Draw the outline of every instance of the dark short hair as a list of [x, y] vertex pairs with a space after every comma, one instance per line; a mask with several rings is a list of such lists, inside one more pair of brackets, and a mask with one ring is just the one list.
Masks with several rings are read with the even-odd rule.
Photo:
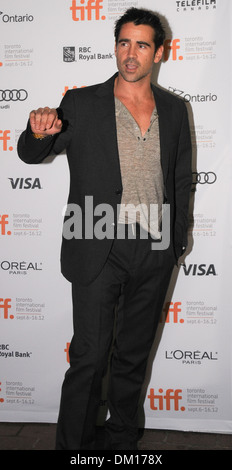
[[165, 32], [158, 15], [151, 11], [146, 9], [138, 9], [133, 7], [125, 11], [125, 13], [116, 21], [114, 30], [115, 40], [117, 44], [120, 32], [122, 26], [127, 23], [132, 22], [136, 25], [148, 25], [152, 27], [154, 31], [154, 35], [155, 51], [157, 51], [161, 45], [163, 45], [165, 38]]

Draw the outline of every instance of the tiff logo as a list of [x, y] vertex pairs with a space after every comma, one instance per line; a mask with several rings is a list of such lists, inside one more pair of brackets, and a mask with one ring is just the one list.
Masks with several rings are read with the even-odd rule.
[[182, 399], [182, 395], [180, 395], [182, 391], [181, 389], [168, 389], [167, 388], [166, 393], [163, 394], [164, 390], [161, 388], [158, 390], [160, 394], [155, 394], [155, 390], [151, 387], [149, 396], [148, 397], [150, 400], [150, 406], [151, 410], [156, 411], [156, 410], [163, 411], [163, 410], [170, 411], [171, 409], [171, 402], [173, 405], [174, 411], [180, 411], [178, 410], [184, 411], [186, 407], [179, 407], [179, 403]]
[[[92, 19], [99, 20], [105, 20], [106, 18], [103, 14], [100, 18], [100, 10], [104, 7], [100, 4], [102, 4], [103, 0], [80, 0], [81, 5], [77, 6], [77, 2], [76, 0], [72, 0], [72, 7], [71, 5], [70, 9], [72, 12], [72, 17], [73, 21], [85, 21], [86, 19], [89, 21], [94, 20]], [[93, 18], [93, 10], [95, 13], [95, 18]]]
[[2, 141], [2, 147], [3, 151], [8, 151], [6, 150], [12, 151], [13, 149], [13, 147], [11, 146], [8, 147], [8, 141], [10, 141], [10, 130], [0, 130], [0, 141]]
[[[0, 403], [4, 403], [4, 398], [1, 398], [0, 396]], [[2, 385], [1, 381], [0, 383], [0, 387]], [[1, 391], [2, 391], [1, 387], [0, 390]]]
[[7, 318], [13, 319], [14, 317], [14, 315], [9, 315], [9, 310], [11, 307], [11, 303], [10, 305], [11, 299], [9, 298], [5, 298], [7, 299], [0, 298], [0, 309], [3, 309], [3, 318], [5, 319], [9, 319]]
[[66, 349], [65, 347], [64, 351], [66, 354], [66, 360], [69, 364], [70, 363], [70, 359], [69, 354], [70, 343], [68, 343], [70, 342], [66, 343]]
[[181, 312], [181, 302], [166, 302], [165, 307], [164, 305], [162, 316], [160, 322], [163, 323], [163, 322], [168, 323], [172, 323], [176, 324], [180, 323], [184, 323], [184, 319], [178, 317]]
[[[64, 91], [62, 94], [63, 97], [69, 89], [69, 87], [67, 86], [65, 86]], [[77, 89], [77, 86], [73, 86], [72, 89]], [[79, 88], [82, 88], [87, 87], [84, 85]]]
[[6, 233], [6, 225], [9, 223], [7, 219], [8, 219], [9, 216], [5, 214], [1, 215], [0, 216], [0, 235], [11, 235], [11, 231], [7, 231]]
[[172, 39], [166, 39], [164, 43], [164, 61], [166, 61], [168, 60], [170, 51], [171, 51], [171, 57], [173, 61], [176, 61], [177, 59], [181, 61], [183, 60], [183, 56], [182, 55], [178, 55], [177, 51], [180, 49], [180, 39], [176, 39], [170, 40]]

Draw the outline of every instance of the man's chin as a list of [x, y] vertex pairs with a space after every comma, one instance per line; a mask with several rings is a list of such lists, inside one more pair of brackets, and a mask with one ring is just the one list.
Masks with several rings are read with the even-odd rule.
[[133, 83], [137, 82], [143, 79], [144, 77], [145, 79], [145, 76], [141, 76], [137, 74], [131, 73], [120, 73], [122, 77], [126, 82]]

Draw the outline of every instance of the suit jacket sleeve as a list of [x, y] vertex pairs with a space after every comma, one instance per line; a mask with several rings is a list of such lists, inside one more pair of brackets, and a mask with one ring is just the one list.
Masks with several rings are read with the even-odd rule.
[[71, 91], [67, 91], [61, 102], [60, 107], [57, 109], [59, 118], [63, 121], [62, 131], [58, 134], [46, 137], [40, 140], [34, 138], [29, 121], [28, 122], [26, 130], [20, 135], [17, 148], [20, 159], [29, 164], [37, 164], [42, 162], [48, 155], [61, 153], [69, 145], [72, 135], [75, 117], [75, 112], [73, 99]]
[[177, 258], [183, 254], [187, 246], [187, 241], [189, 218], [189, 203], [192, 180], [192, 151], [190, 131], [186, 106], [184, 104], [183, 109], [183, 114], [180, 133], [179, 136], [178, 150], [175, 171], [175, 245]]

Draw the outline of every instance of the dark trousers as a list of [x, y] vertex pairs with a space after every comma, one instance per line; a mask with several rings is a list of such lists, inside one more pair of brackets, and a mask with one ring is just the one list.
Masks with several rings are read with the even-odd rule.
[[[145, 374], [148, 356], [152, 345], [175, 261], [171, 247], [167, 251], [151, 250], [151, 238], [147, 239], [116, 239], [104, 268], [96, 280], [86, 287], [75, 283], [72, 285], [74, 333], [70, 346], [70, 367], [66, 374], [62, 388], [60, 410], [57, 428], [56, 450], [94, 449], [95, 427], [101, 392], [102, 379], [107, 369], [109, 353], [112, 343], [114, 324], [115, 328], [113, 351], [109, 379], [108, 402], [110, 417], [106, 424], [106, 431], [111, 449], [129, 449], [136, 448], [138, 426], [137, 419], [137, 409]], [[116, 326], [115, 323], [115, 308], [117, 304]]]

